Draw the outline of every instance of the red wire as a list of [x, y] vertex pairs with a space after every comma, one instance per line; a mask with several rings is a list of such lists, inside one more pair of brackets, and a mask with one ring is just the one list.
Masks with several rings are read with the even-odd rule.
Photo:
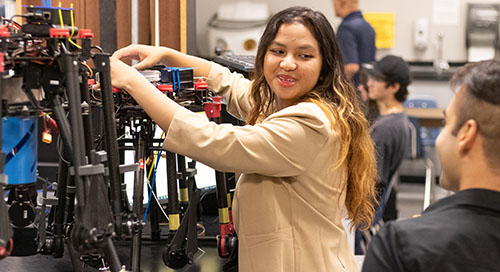
[[43, 116], [43, 120], [45, 131], [49, 130], [47, 128], [46, 114], [42, 112]]

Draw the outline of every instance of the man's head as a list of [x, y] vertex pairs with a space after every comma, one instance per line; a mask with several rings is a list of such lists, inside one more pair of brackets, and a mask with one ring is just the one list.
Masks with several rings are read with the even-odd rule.
[[335, 14], [338, 17], [344, 18], [351, 13], [351, 12], [356, 11], [359, 9], [358, 4], [359, 0], [333, 0], [333, 3]]
[[399, 102], [403, 102], [406, 100], [408, 93], [407, 86], [411, 83], [409, 65], [400, 57], [389, 55], [376, 62], [369, 76], [368, 85], [369, 90], [368, 91], [369, 98], [376, 101], [382, 101], [388, 99], [395, 99]]
[[483, 172], [490, 172], [500, 176], [500, 162], [500, 60], [489, 60], [474, 63], [470, 63], [458, 69], [451, 81], [452, 89], [458, 90], [445, 112], [445, 125], [436, 141], [436, 146], [441, 163], [442, 171], [440, 182], [444, 188], [455, 191], [460, 190], [465, 185], [460, 183], [464, 177], [465, 169], [480, 169], [481, 165], [485, 167]]

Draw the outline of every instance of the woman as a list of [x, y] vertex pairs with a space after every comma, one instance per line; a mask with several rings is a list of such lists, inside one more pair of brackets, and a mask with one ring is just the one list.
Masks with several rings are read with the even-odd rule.
[[[256, 58], [254, 79], [250, 81], [214, 63], [169, 49], [133, 45], [115, 52], [112, 62], [113, 86], [127, 90], [167, 134], [164, 144], [165, 149], [188, 156], [221, 171], [242, 173], [238, 181], [233, 204], [233, 218], [239, 242], [239, 271], [357, 271], [356, 265], [342, 222], [344, 204], [353, 226], [370, 226], [374, 211], [375, 160], [367, 123], [356, 98], [355, 90], [345, 75], [342, 61], [333, 30], [323, 14], [304, 7], [292, 7], [278, 13], [271, 18], [261, 38]], [[139, 59], [136, 69], [148, 68], [159, 62], [172, 66], [195, 66], [195, 76], [207, 77], [209, 87], [226, 99], [229, 112], [247, 122], [247, 126], [239, 127], [210, 123], [204, 117], [184, 109], [160, 93], [136, 71], [116, 59], [123, 58]]]

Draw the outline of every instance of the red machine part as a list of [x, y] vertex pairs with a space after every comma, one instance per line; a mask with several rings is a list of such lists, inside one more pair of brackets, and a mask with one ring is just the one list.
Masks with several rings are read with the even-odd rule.
[[52, 28], [50, 28], [50, 37], [53, 38], [68, 38], [70, 37], [70, 33], [68, 29]]
[[93, 38], [94, 36], [94, 35], [90, 29], [80, 29], [79, 32], [79, 38], [86, 39]]
[[234, 232], [234, 228], [231, 222], [230, 223], [224, 224], [220, 224], [219, 227], [220, 232], [219, 239], [218, 247], [219, 253], [221, 257], [229, 257], [229, 252], [227, 252], [228, 243], [230, 238], [235, 236]]
[[161, 84], [157, 86], [158, 89], [164, 93], [172, 93], [173, 91], [173, 86], [170, 84]]
[[10, 33], [8, 29], [3, 27], [1, 28], [0, 29], [0, 37], [10, 37]]
[[194, 89], [197, 90], [201, 90], [208, 89], [208, 85], [204, 80], [200, 78], [197, 82], [194, 83]]
[[0, 72], [2, 72], [3, 74], [4, 70], [4, 53], [2, 52], [0, 52]]
[[0, 246], [0, 260], [10, 255], [13, 249], [13, 239], [10, 239], [5, 248]]
[[204, 109], [206, 114], [208, 118], [215, 118], [220, 117], [221, 107], [221, 102], [222, 97], [212, 97], [213, 101], [214, 102], [206, 102], [204, 106]]

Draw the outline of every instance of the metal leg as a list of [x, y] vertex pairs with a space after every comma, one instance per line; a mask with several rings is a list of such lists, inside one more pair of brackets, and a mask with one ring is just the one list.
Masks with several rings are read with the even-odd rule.
[[180, 225], [180, 209], [177, 188], [177, 176], [176, 161], [175, 154], [166, 150], [167, 185], [168, 187], [168, 202], [167, 207], [169, 218], [169, 229], [168, 240], [170, 243], [174, 236]]
[[[141, 220], [143, 199], [144, 171], [144, 151], [145, 149], [143, 137], [142, 135], [137, 135], [136, 154], [136, 160], [139, 164], [139, 170], [135, 174], [134, 184], [133, 201], [133, 214], [137, 224], [141, 224]], [[142, 225], [138, 225], [134, 229], [132, 240], [131, 259], [131, 268], [133, 272], [140, 272], [141, 262], [141, 255], [142, 233]]]
[[100, 79], [102, 100], [103, 114], [104, 117], [105, 139], [108, 163], [111, 198], [111, 205], [115, 221], [115, 230], [118, 236], [121, 234], [122, 211], [121, 202], [121, 185], [119, 169], [119, 160], [116, 123], [115, 118], [114, 104], [112, 92], [110, 68], [109, 54], [96, 54], [93, 58], [96, 65], [96, 69], [99, 73]]

